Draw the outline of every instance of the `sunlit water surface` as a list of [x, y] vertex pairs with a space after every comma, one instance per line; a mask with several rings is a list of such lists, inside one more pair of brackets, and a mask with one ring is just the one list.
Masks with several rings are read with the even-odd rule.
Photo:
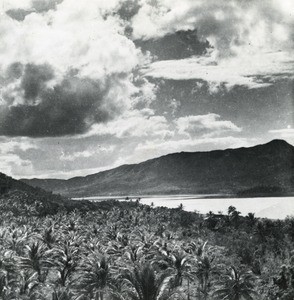
[[[152, 196], [149, 195], [145, 196], [140, 196], [128, 197], [134, 201], [136, 198], [140, 197], [141, 199], [140, 203], [150, 205], [152, 203], [156, 206], [162, 206], [170, 208], [177, 208], [181, 203], [186, 211], [196, 211], [204, 214], [210, 211], [217, 213], [219, 212], [226, 213], [229, 206], [235, 206], [244, 216], [250, 212], [254, 212], [257, 217], [263, 217], [275, 219], [282, 219], [288, 216], [294, 216], [294, 197], [270, 197], [248, 198], [203, 198], [203, 195], [154, 195]], [[102, 196], [104, 197], [94, 197], [82, 198], [93, 201], [99, 201], [107, 199], [112, 199], [125, 200], [126, 197], [116, 197], [114, 196], [108, 197]]]

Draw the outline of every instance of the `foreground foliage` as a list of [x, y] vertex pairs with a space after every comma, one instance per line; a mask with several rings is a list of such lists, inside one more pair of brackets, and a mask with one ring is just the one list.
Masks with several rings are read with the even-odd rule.
[[244, 217], [233, 207], [229, 207], [227, 214], [215, 214], [211, 212], [204, 216], [197, 213], [185, 212], [182, 206], [177, 209], [155, 208], [142, 205], [139, 200], [126, 202], [111, 201], [106, 203], [94, 204], [86, 202], [65, 202], [60, 205], [28, 194], [15, 192], [0, 198], [0, 299], [63, 300], [71, 299], [120, 300], [132, 299], [137, 300], [191, 299], [205, 300], [212, 299], [240, 300], [245, 299], [294, 299], [294, 252], [292, 252], [294, 241], [294, 218], [289, 218], [284, 221], [262, 220], [255, 218], [254, 213]]

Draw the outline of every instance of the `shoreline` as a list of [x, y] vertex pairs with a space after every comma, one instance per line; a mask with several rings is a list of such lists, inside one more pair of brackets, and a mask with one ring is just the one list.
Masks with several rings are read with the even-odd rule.
[[[279, 193], [272, 193], [270, 194], [248, 194], [244, 195], [232, 194], [156, 194], [134, 195], [116, 195], [112, 196], [112, 195], [106, 196], [108, 195], [102, 195], [82, 197], [68, 197], [72, 200], [102, 200], [100, 201], [107, 200], [132, 200], [148, 198], [171, 198], [169, 197], [179, 198], [183, 197], [184, 198], [190, 197], [193, 199], [230, 199], [235, 198], [233, 199], [254, 198], [271, 198], [280, 197], [285, 198], [290, 197], [294, 197], [294, 193], [281, 194]], [[187, 199], [181, 199], [184, 200], [189, 200]], [[173, 199], [178, 200], [180, 199]]]

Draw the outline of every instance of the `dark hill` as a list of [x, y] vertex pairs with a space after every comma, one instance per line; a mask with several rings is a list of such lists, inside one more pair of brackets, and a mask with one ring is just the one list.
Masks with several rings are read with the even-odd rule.
[[206, 152], [184, 152], [171, 154], [132, 165], [124, 165], [114, 169], [83, 177], [76, 177], [68, 180], [48, 179], [22, 179], [25, 183], [61, 194], [73, 197], [81, 197], [103, 195], [133, 195], [175, 193], [187, 194], [191, 193], [202, 194], [236, 194], [248, 191], [260, 190], [265, 191], [278, 191], [283, 194], [294, 192], [294, 147], [283, 140], [274, 140], [269, 143], [248, 148], [229, 149]]
[[21, 181], [13, 179], [13, 178], [8, 176], [3, 173], [0, 172], [0, 195], [2, 195], [12, 191], [16, 191], [31, 192], [33, 193], [39, 190]]
[[54, 214], [61, 212], [69, 212], [74, 210], [78, 210], [84, 212], [98, 210], [108, 210], [114, 206], [125, 209], [136, 205], [136, 203], [122, 202], [111, 200], [99, 202], [92, 202], [87, 200], [75, 201], [56, 194], [53, 194], [40, 188], [33, 187], [22, 182], [14, 179], [0, 172], [0, 211], [5, 213], [14, 215], [19, 217], [26, 216], [42, 216]]

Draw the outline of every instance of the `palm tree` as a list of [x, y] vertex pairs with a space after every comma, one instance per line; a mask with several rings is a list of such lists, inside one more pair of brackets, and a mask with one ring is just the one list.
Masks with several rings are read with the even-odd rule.
[[22, 297], [30, 299], [38, 299], [38, 294], [37, 289], [39, 285], [37, 272], [22, 272], [20, 277], [19, 284], [19, 295]]
[[228, 207], [228, 215], [231, 215], [235, 210], [236, 212], [236, 207], [235, 207], [231, 205], [231, 206]]
[[100, 300], [104, 300], [104, 295], [108, 288], [111, 287], [112, 277], [111, 279], [110, 267], [107, 260], [105, 256], [95, 257], [95, 256], [87, 260], [86, 264], [82, 268], [81, 280], [77, 285], [77, 287], [82, 289], [85, 294], [89, 295], [91, 299]]
[[24, 227], [24, 230], [20, 229], [8, 230], [5, 235], [4, 240], [7, 247], [9, 249], [15, 252], [16, 252], [17, 255], [22, 255], [23, 253], [23, 248], [27, 239], [28, 239], [29, 235], [26, 227]]
[[138, 246], [132, 245], [128, 247], [128, 248], [124, 254], [124, 255], [127, 259], [133, 263], [139, 262], [138, 261], [142, 258], [143, 258], [144, 253], [143, 250], [143, 246]]
[[106, 227], [106, 238], [111, 241], [112, 240], [116, 240], [118, 235], [118, 229], [116, 225], [112, 226]]
[[48, 249], [52, 249], [53, 245], [56, 241], [56, 237], [54, 233], [54, 228], [55, 227], [51, 226], [47, 229], [47, 228], [45, 229], [43, 234], [41, 240], [47, 245]]
[[9, 283], [6, 276], [5, 275], [0, 273], [0, 299], [5, 300], [11, 300], [15, 299], [15, 294], [13, 290], [9, 285]]
[[241, 213], [238, 211], [237, 210], [234, 206], [230, 206], [228, 209], [228, 212], [229, 218], [234, 226], [237, 227], [238, 227], [239, 223], [240, 215]]
[[259, 221], [255, 224], [253, 232], [254, 234], [257, 238], [258, 242], [262, 243], [262, 244], [266, 242], [267, 240], [268, 234], [269, 236], [269, 231], [266, 225], [263, 221]]
[[124, 283], [120, 276], [116, 276], [118, 277], [114, 278], [111, 291], [110, 292], [110, 299], [113, 300], [128, 300], [130, 299], [125, 297], [128, 295], [126, 295]]
[[52, 250], [46, 250], [44, 246], [41, 244], [37, 242], [36, 242], [29, 246], [26, 246], [27, 250], [27, 255], [23, 257], [20, 257], [20, 267], [27, 270], [32, 270], [38, 273], [38, 279], [40, 282], [44, 282], [46, 278], [48, 271], [48, 269], [54, 265], [52, 254]]
[[131, 299], [136, 300], [159, 300], [170, 299], [171, 292], [170, 287], [170, 281], [171, 277], [169, 273], [165, 272], [157, 274], [154, 269], [149, 263], [139, 265], [135, 266], [133, 270], [125, 270], [122, 276], [124, 282], [127, 289], [126, 293]]
[[69, 242], [65, 242], [63, 248], [64, 249], [57, 249], [56, 252], [55, 257], [54, 257], [57, 262], [57, 271], [59, 275], [59, 281], [62, 286], [66, 286], [67, 281], [70, 279], [74, 271], [76, 270], [78, 258], [78, 250], [72, 246]]
[[253, 227], [255, 225], [256, 221], [255, 214], [250, 212], [249, 212], [246, 217], [246, 221], [247, 220], [250, 227]]
[[15, 283], [17, 280], [17, 270], [15, 257], [14, 257], [12, 252], [10, 251], [2, 252], [1, 250], [0, 255], [0, 274], [4, 274], [8, 283], [11, 284]]
[[[205, 255], [197, 259], [197, 268], [196, 275], [199, 282], [199, 291], [203, 296], [203, 300], [204, 300], [208, 299], [209, 293], [211, 286], [212, 275], [218, 274], [216, 267], [212, 265], [214, 258], [210, 258], [206, 255]], [[200, 294], [199, 297], [200, 299]]]
[[183, 210], [184, 208], [184, 206], [181, 202], [177, 208], [179, 210]]
[[207, 245], [207, 241], [203, 242], [202, 240], [198, 240], [197, 242], [190, 242], [188, 246], [187, 252], [192, 254], [192, 253], [196, 255], [197, 257], [201, 257], [205, 251]]
[[254, 283], [253, 285], [254, 278], [252, 274], [243, 270], [239, 271], [232, 265], [230, 272], [223, 277], [220, 284], [217, 288], [213, 295], [216, 299], [237, 300], [253, 300], [256, 293], [254, 290]]
[[193, 275], [193, 271], [192, 266], [190, 263], [190, 257], [182, 252], [177, 252], [173, 254], [171, 254], [172, 261], [173, 263], [172, 267], [175, 269], [176, 273], [173, 278], [172, 282], [172, 286], [175, 287], [182, 286], [183, 282], [183, 278], [187, 280], [187, 299], [189, 300], [190, 298], [190, 281], [194, 280]]
[[163, 267], [165, 261], [166, 267], [166, 268], [169, 267], [173, 269], [174, 273], [173, 277], [171, 281], [172, 285], [175, 287], [181, 286], [183, 282], [183, 279], [187, 279], [188, 281], [193, 279], [192, 274], [192, 267], [190, 263], [190, 257], [183, 252], [179, 251], [174, 252], [169, 254], [165, 252], [162, 252], [163, 256], [165, 253], [164, 259], [163, 261], [159, 261], [159, 262]]

